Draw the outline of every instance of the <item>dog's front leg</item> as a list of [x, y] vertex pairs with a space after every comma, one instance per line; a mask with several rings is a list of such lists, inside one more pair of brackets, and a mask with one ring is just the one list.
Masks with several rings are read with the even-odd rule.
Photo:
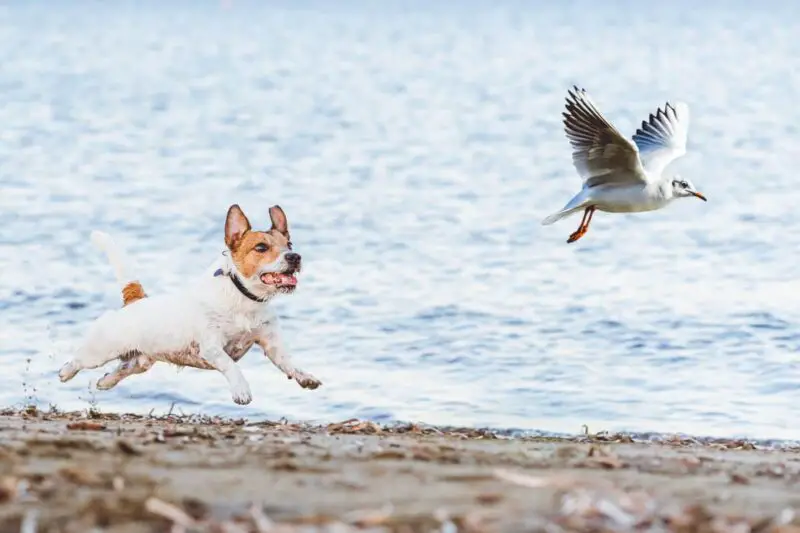
[[265, 354], [277, 368], [281, 370], [289, 379], [294, 379], [301, 387], [309, 389], [317, 389], [322, 383], [312, 375], [295, 368], [287, 351], [284, 346], [278, 322], [277, 316], [270, 315], [258, 332], [256, 339], [256, 343], [263, 349]]
[[201, 348], [200, 355], [225, 376], [232, 394], [233, 401], [238, 404], [243, 405], [250, 403], [252, 399], [252, 395], [248, 384], [243, 374], [237, 365], [224, 350], [221, 344], [215, 340], [207, 340], [201, 344]]

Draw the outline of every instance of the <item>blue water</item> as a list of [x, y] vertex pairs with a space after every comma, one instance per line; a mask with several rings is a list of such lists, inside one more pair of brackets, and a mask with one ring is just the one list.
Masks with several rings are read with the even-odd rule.
[[[323, 420], [362, 417], [568, 432], [608, 429], [800, 439], [796, 421], [800, 391], [800, 223], [797, 166], [800, 142], [800, 47], [800, 13], [785, 2], [483, 2], [231, 1], [223, 2], [6, 2], [0, 12], [0, 405], [33, 400], [44, 406], [144, 412], [174, 410], [241, 416]], [[233, 405], [221, 374], [161, 366], [106, 393], [87, 388], [103, 371], [86, 372], [63, 386], [55, 374], [92, 318], [120, 302], [109, 264], [87, 243], [92, 228], [109, 230], [126, 246], [149, 293], [181, 289], [221, 252], [224, 214], [233, 202], [241, 204], [256, 226], [266, 226], [268, 206], [279, 202], [289, 215], [294, 245], [306, 264], [297, 294], [275, 301], [295, 363], [324, 381], [319, 391], [300, 390], [254, 350], [241, 362], [256, 398], [246, 408]], [[660, 212], [631, 215], [598, 214], [587, 237], [572, 246], [564, 243], [578, 219], [543, 228], [538, 221], [564, 204], [579, 186], [561, 124], [564, 95], [573, 83], [586, 87], [605, 114], [626, 134], [668, 99], [683, 99], [692, 109], [688, 154], [676, 166], [710, 201], [683, 200]]]

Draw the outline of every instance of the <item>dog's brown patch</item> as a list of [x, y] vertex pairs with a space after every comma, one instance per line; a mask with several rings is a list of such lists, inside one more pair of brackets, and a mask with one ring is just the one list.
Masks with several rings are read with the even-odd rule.
[[[225, 240], [238, 271], [245, 277], [250, 277], [257, 273], [262, 265], [273, 263], [277, 260], [283, 250], [289, 247], [289, 236], [287, 219], [282, 209], [278, 206], [273, 206], [269, 211], [273, 227], [268, 231], [253, 231], [247, 218], [239, 206], [235, 204], [229, 208], [225, 226]], [[261, 250], [260, 245], [264, 245], [266, 249]]]
[[150, 355], [152, 359], [172, 364], [183, 367], [190, 367], [202, 369], [212, 370], [216, 368], [201, 356], [199, 344], [192, 342], [185, 349], [171, 352], [157, 353]]
[[139, 281], [133, 281], [126, 284], [122, 289], [123, 307], [141, 299], [148, 297]]
[[[279, 257], [281, 253], [287, 246], [288, 240], [280, 233], [273, 231], [266, 232], [252, 231], [248, 231], [241, 239], [235, 248], [231, 250], [231, 256], [239, 272], [246, 277], [250, 277], [256, 274], [263, 265], [269, 264], [275, 262]], [[255, 250], [260, 243], [268, 248], [264, 251]]]

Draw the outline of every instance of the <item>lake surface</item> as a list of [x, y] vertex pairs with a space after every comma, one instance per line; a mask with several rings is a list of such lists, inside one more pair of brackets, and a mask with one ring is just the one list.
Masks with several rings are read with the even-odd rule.
[[[522, 2], [240, 1], [220, 2], [6, 2], [0, 10], [0, 405], [38, 404], [141, 412], [174, 410], [238, 416], [325, 420], [355, 417], [574, 433], [589, 428], [796, 439], [800, 376], [800, 221], [797, 167], [800, 159], [800, 46], [800, 12], [783, 2]], [[275, 300], [296, 365], [324, 380], [323, 388], [307, 392], [285, 378], [255, 349], [241, 362], [254, 394], [252, 405], [236, 407], [219, 373], [162, 366], [104, 393], [88, 390], [104, 370], [87, 371], [65, 385], [55, 375], [92, 318], [121, 303], [111, 268], [87, 240], [91, 229], [108, 230], [125, 246], [148, 293], [181, 290], [222, 252], [225, 211], [238, 202], [256, 227], [267, 227], [269, 205], [283, 205], [305, 266], [297, 294]], [[585, 86], [601, 109], [626, 135], [667, 99], [687, 101], [692, 113], [688, 155], [675, 165], [710, 201], [683, 200], [658, 213], [596, 216], [585, 239], [566, 245], [579, 217], [543, 228], [540, 219], [560, 208], [580, 186], [560, 120], [567, 88]]]

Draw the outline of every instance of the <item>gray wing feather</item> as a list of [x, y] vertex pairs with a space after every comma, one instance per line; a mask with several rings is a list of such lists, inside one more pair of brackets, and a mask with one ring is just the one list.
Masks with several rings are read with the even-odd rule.
[[607, 121], [597, 109], [584, 89], [574, 88], [567, 93], [566, 110], [563, 114], [566, 135], [573, 149], [573, 163], [588, 188], [600, 185], [621, 185], [646, 182], [646, 176], [640, 160], [637, 146], [630, 140], [621, 135], [617, 129]]
[[667, 101], [664, 109], [658, 108], [655, 114], [650, 114], [648, 121], [643, 121], [641, 126], [634, 135], [633, 139], [640, 152], [643, 164], [649, 173], [659, 177], [669, 164], [686, 153], [689, 121], [689, 109], [687, 104], [679, 102], [674, 106]]

